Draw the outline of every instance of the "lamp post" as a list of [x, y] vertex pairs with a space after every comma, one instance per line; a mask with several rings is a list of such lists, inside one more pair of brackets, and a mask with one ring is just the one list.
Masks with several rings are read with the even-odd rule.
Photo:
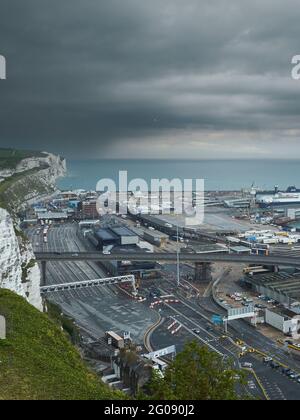
[[180, 285], [180, 260], [179, 251], [180, 253], [179, 246], [179, 227], [177, 224], [177, 286], [179, 289]]

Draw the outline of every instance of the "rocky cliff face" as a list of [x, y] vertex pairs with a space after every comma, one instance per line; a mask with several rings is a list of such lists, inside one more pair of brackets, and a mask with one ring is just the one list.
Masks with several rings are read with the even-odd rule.
[[[2, 194], [2, 201], [6, 203], [5, 208], [9, 210], [13, 215], [26, 206], [27, 202], [34, 200], [44, 195], [53, 193], [56, 189], [55, 184], [58, 178], [66, 175], [66, 161], [60, 157], [48, 153], [44, 153], [44, 157], [35, 157], [22, 160], [15, 169], [9, 170], [10, 176], [13, 181], [5, 190]], [[7, 170], [0, 171], [0, 177], [9, 178]]]
[[[20, 162], [16, 169], [16, 173], [24, 172], [32, 169], [37, 168], [41, 169], [39, 175], [46, 182], [49, 187], [54, 187], [56, 182], [59, 177], [65, 176], [66, 172], [66, 161], [59, 156], [44, 152], [45, 157], [37, 157], [25, 159]], [[42, 168], [46, 168], [43, 171]]]
[[40, 283], [40, 271], [38, 266], [35, 262], [33, 253], [30, 245], [18, 230], [14, 227], [14, 223], [11, 217], [6, 210], [0, 209], [0, 288], [4, 288], [15, 292], [29, 301], [32, 305], [41, 310], [42, 308], [42, 302], [39, 289]]
[[44, 152], [41, 156], [37, 157], [32, 157], [24, 159], [14, 168], [10, 168], [0, 169], [0, 178], [5, 179], [12, 176], [12, 175], [21, 173], [30, 170], [37, 168], [41, 168], [43, 166], [47, 166], [51, 169], [50, 172], [51, 177], [56, 177], [51, 180], [55, 182], [58, 177], [65, 175], [66, 169], [66, 163], [64, 159], [59, 156], [50, 153]]
[[42, 303], [40, 295], [40, 280], [41, 274], [38, 266], [34, 259], [34, 255], [31, 246], [18, 228], [18, 221], [16, 215], [18, 211], [25, 207], [27, 203], [47, 194], [53, 193], [56, 189], [55, 184], [57, 179], [65, 175], [66, 171], [66, 161], [60, 157], [45, 152], [42, 157], [34, 157], [22, 160], [14, 169], [4, 170], [0, 171], [0, 177], [2, 177], [4, 184], [0, 184], [7, 186], [1, 194], [1, 199], [5, 206], [5, 210], [0, 206], [0, 288], [5, 288], [15, 292], [24, 297], [33, 305], [41, 310], [42, 308]]

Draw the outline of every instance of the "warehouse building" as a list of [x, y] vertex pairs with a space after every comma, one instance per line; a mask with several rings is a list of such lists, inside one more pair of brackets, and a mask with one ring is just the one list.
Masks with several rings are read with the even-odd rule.
[[111, 245], [116, 246], [136, 246], [139, 242], [139, 238], [137, 234], [126, 227], [120, 226], [122, 227], [108, 228], [102, 228], [95, 230], [94, 236], [98, 242], [97, 248], [101, 250], [106, 247]]
[[276, 301], [291, 308], [294, 313], [300, 313], [300, 273], [291, 274], [286, 272], [281, 272], [277, 273], [258, 274], [253, 276], [247, 275], [243, 278], [246, 285], [258, 293]]
[[229, 253], [229, 249], [225, 246], [220, 244], [208, 244], [205, 243], [201, 244], [193, 244], [193, 246], [188, 248], [189, 249], [194, 252], [200, 254], [205, 254], [218, 253], [216, 254], [223, 253]]
[[233, 246], [229, 248], [232, 253], [240, 255], [247, 254], [249, 255], [251, 253], [251, 249], [249, 247], [241, 246]]
[[[157, 230], [166, 234], [171, 235], [176, 235], [177, 231], [176, 227], [169, 223], [159, 218], [152, 215], [140, 215], [137, 218], [144, 226], [148, 227], [152, 227]], [[180, 228], [179, 229], [179, 234], [181, 235], [184, 229]]]
[[86, 201], [83, 201], [79, 207], [80, 208], [81, 206], [81, 210], [84, 217], [89, 218], [98, 218], [99, 216], [99, 214], [97, 208], [97, 201], [95, 200], [90, 200]]
[[78, 195], [72, 191], [62, 191], [64, 192], [60, 192], [57, 196], [58, 199], [69, 200], [76, 200], [78, 199]]
[[266, 309], [266, 313], [265, 316], [267, 324], [280, 331], [286, 335], [292, 336], [294, 338], [298, 338], [298, 333], [300, 329], [300, 315], [296, 316], [293, 312], [287, 309], [283, 308], [273, 308], [271, 309]]
[[105, 335], [108, 344], [113, 346], [119, 349], [123, 349], [125, 346], [124, 338], [119, 336], [119, 335], [112, 331], [107, 331]]
[[166, 244], [169, 238], [169, 236], [168, 235], [163, 233], [156, 230], [146, 230], [148, 231], [144, 231], [144, 235], [143, 236], [145, 240], [146, 241], [158, 247], [160, 247]]
[[[159, 265], [157, 263], [150, 261], [131, 261], [128, 256], [121, 261], [106, 261], [102, 262], [102, 264], [110, 274], [110, 275], [115, 276], [121, 275], [134, 274], [141, 278], [145, 277], [147, 275], [152, 274], [159, 273], [160, 269]], [[118, 247], [114, 247], [112, 252], [119, 253], [126, 251], [126, 253], [131, 253], [133, 254], [137, 252], [147, 252], [149, 251], [143, 250], [136, 246], [132, 246], [120, 247], [116, 246]]]
[[139, 238], [137, 234], [126, 227], [121, 226], [121, 227], [110, 228], [109, 230], [116, 236], [118, 237], [118, 241], [119, 245], [123, 246], [124, 245], [135, 245], [139, 242]]
[[[139, 243], [139, 237], [135, 232], [124, 226], [119, 227], [109, 228], [103, 228], [96, 230], [93, 235], [89, 235], [88, 237], [95, 247], [101, 251], [112, 253], [119, 253], [126, 252], [126, 254], [131, 253], [151, 252], [148, 246], [143, 247], [143, 243]], [[111, 275], [114, 276], [130, 274], [135, 274], [141, 277], [141, 278], [148, 274], [159, 271], [159, 266], [154, 262], [132, 261], [127, 257], [122, 261], [106, 261], [101, 263]]]
[[112, 245], [117, 246], [120, 238], [109, 229], [106, 229], [102, 228], [95, 231], [94, 235], [97, 242], [97, 248], [102, 251], [105, 247]]

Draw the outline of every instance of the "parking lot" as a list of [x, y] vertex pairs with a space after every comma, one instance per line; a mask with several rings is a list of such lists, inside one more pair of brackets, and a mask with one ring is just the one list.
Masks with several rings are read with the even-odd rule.
[[249, 363], [251, 364], [260, 383], [264, 389], [268, 399], [273, 400], [300, 400], [300, 384], [298, 378], [295, 373], [282, 367], [276, 362], [270, 360], [268, 363], [264, 362], [263, 357], [259, 357], [252, 355], [247, 355], [241, 359], [241, 363]]

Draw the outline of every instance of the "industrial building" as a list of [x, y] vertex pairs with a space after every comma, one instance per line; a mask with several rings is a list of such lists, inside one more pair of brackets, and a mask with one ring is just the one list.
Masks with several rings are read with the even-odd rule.
[[100, 224], [100, 221], [98, 220], [93, 219], [91, 220], [86, 220], [79, 222], [79, 228], [82, 229], [86, 228], [86, 229], [94, 227]]
[[107, 262], [103, 262], [102, 264], [112, 276], [117, 276], [121, 275], [134, 274], [140, 278], [144, 278], [152, 276], [160, 277], [160, 267], [154, 262], [148, 262], [120, 261], [122, 262], [114, 261], [109, 261]]
[[286, 335], [292, 336], [293, 338], [297, 338], [300, 327], [300, 315], [296, 316], [293, 312], [287, 309], [283, 308], [274, 308], [272, 309], [266, 309], [265, 318], [267, 324], [280, 331]]
[[260, 294], [268, 297], [288, 307], [296, 314], [300, 314], [300, 273], [292, 274], [284, 272], [277, 273], [258, 274], [253, 276], [247, 275], [244, 278], [244, 283]]
[[230, 252], [233, 253], [240, 255], [244, 254], [248, 254], [249, 255], [251, 253], [251, 249], [249, 247], [241, 246], [231, 246], [230, 248]]
[[96, 240], [98, 241], [97, 246], [98, 249], [101, 250], [107, 246], [112, 245], [117, 245], [119, 237], [115, 234], [109, 229], [106, 229], [102, 228], [97, 230], [96, 230], [94, 234]]
[[95, 218], [99, 217], [99, 214], [97, 208], [97, 201], [95, 200], [92, 200], [88, 201], [84, 201], [81, 203], [81, 207], [82, 215], [87, 218]]
[[75, 192], [71, 191], [63, 191], [65, 192], [60, 192], [57, 196], [58, 199], [69, 200], [76, 200], [78, 199], [78, 195]]
[[190, 249], [194, 252], [199, 254], [214, 253], [218, 253], [216, 254], [223, 253], [229, 253], [229, 249], [225, 246], [220, 244], [208, 244], [204, 243], [202, 244], [193, 244], [193, 245]]
[[119, 241], [119, 245], [135, 245], [139, 242], [139, 238], [137, 234], [128, 228], [124, 226], [119, 227], [111, 228], [110, 227], [110, 231], [118, 237]]
[[119, 335], [112, 331], [107, 331], [105, 335], [108, 344], [113, 346], [119, 349], [123, 349], [125, 346], [124, 338], [119, 336]]
[[94, 234], [95, 238], [98, 242], [96, 246], [99, 250], [103, 250], [106, 247], [111, 245], [114, 246], [122, 246], [137, 245], [139, 241], [138, 235], [126, 227], [117, 227], [115, 228], [103, 228], [96, 230]]
[[[128, 228], [124, 226], [108, 228], [103, 228], [95, 230], [93, 236], [92, 234], [88, 235], [89, 239], [97, 249], [104, 252], [115, 253], [119, 253], [126, 252], [126, 254], [130, 253], [151, 252], [148, 246], [143, 247], [143, 243], [140, 243], [138, 235]], [[110, 261], [102, 262], [102, 264], [110, 274], [114, 276], [136, 273], [139, 277], [143, 277], [152, 273], [156, 273], [159, 271], [159, 267], [155, 262], [131, 261], [128, 257], [121, 261]]]
[[143, 236], [145, 240], [146, 241], [158, 247], [160, 247], [164, 245], [168, 241], [169, 237], [168, 235], [163, 233], [156, 230], [146, 230], [148, 231], [144, 231], [144, 235]]
[[288, 208], [286, 211], [286, 215], [289, 219], [294, 220], [298, 220], [300, 217], [300, 212], [299, 208]]
[[155, 275], [159, 276], [160, 267], [157, 263], [149, 261], [131, 261], [128, 257], [128, 252], [133, 254], [139, 252], [148, 252], [148, 250], [142, 249], [137, 246], [128, 246], [118, 247], [118, 246], [113, 248], [113, 252], [119, 253], [126, 252], [127, 256], [121, 261], [103, 261], [102, 264], [111, 275], [114, 276], [132, 274], [134, 274], [141, 278], [151, 275]]

